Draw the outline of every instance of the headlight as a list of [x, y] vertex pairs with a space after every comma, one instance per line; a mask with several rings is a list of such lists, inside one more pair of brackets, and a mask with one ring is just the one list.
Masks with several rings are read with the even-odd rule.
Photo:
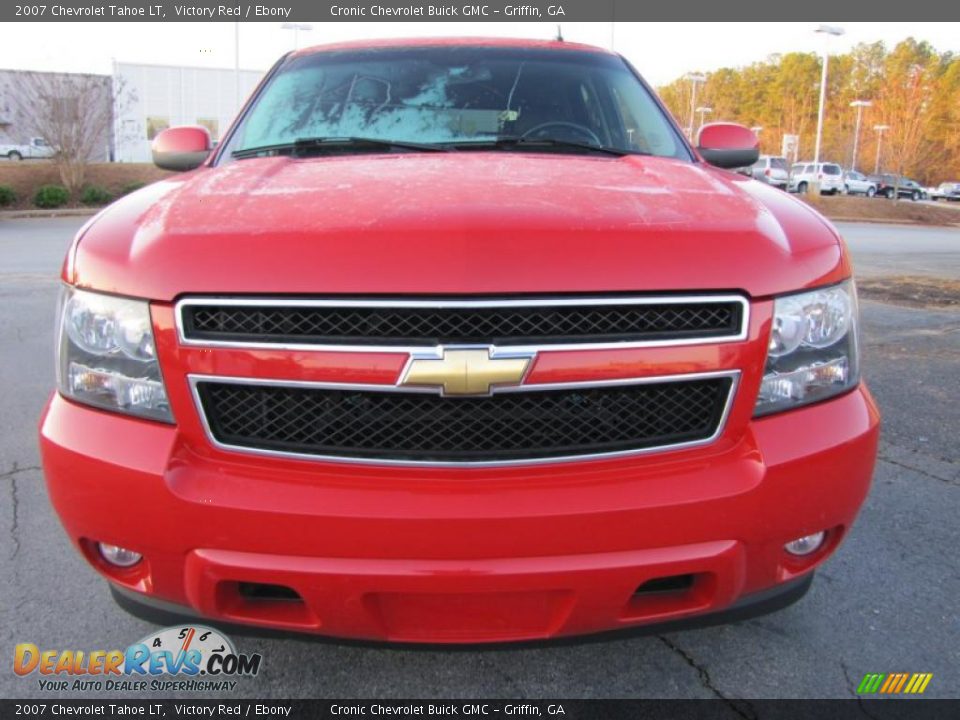
[[858, 311], [855, 287], [852, 280], [838, 285], [776, 299], [765, 370], [755, 409], [756, 416], [788, 409], [835, 396], [855, 386], [859, 381], [858, 342]]
[[58, 338], [57, 379], [60, 392], [68, 398], [101, 408], [166, 422], [174, 422], [157, 360], [148, 302], [105, 295], [64, 287], [61, 293], [57, 332]]

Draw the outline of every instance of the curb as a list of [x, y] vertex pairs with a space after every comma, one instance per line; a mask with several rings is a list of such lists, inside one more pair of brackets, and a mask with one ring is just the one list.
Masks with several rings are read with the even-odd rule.
[[66, 209], [42, 210], [41, 209], [4, 211], [0, 212], [0, 220], [7, 219], [42, 218], [75, 217], [87, 217], [92, 216], [99, 212], [102, 208], [68, 208]]
[[943, 222], [941, 223], [933, 223], [920, 221], [901, 219], [891, 219], [861, 218], [838, 216], [825, 216], [829, 220], [833, 222], [858, 223], [870, 224], [899, 225], [925, 227], [935, 227], [960, 228], [960, 222], [956, 223]]

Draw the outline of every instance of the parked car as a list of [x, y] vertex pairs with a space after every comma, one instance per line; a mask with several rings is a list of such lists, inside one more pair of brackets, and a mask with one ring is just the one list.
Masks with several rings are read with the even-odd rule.
[[785, 157], [763, 155], [751, 168], [751, 177], [758, 180], [780, 188], [781, 189], [786, 189], [789, 182], [789, 164]]
[[896, 197], [905, 198], [917, 201], [923, 198], [925, 193], [924, 188], [915, 181], [893, 174], [888, 173], [868, 176], [870, 181], [877, 184], [876, 196], [891, 199]]
[[788, 189], [793, 192], [806, 193], [811, 185], [820, 182], [820, 194], [833, 195], [842, 192], [844, 188], [843, 173], [841, 166], [835, 163], [822, 163], [803, 162], [792, 165]]
[[913, 201], [930, 199], [926, 188], [916, 180], [908, 179], [905, 182], [906, 186], [910, 191], [910, 196]]
[[960, 201], [960, 182], [943, 182], [928, 194], [932, 200], [943, 200]]
[[341, 43], [288, 54], [269, 72], [215, 152], [203, 126], [167, 128], [152, 141], [155, 163], [183, 171], [120, 199], [87, 223], [66, 253], [57, 333], [57, 386], [42, 414], [40, 440], [45, 482], [68, 537], [124, 606], [141, 613], [160, 610], [283, 630], [399, 642], [460, 643], [529, 640], [626, 628], [732, 610], [737, 618], [795, 601], [846, 537], [868, 492], [878, 446], [878, 410], [860, 377], [857, 303], [848, 251], [830, 222], [796, 199], [726, 170], [756, 163], [759, 139], [748, 128], [730, 123], [707, 123], [692, 146], [648, 85], [616, 53], [568, 42], [434, 39]]
[[19, 161], [25, 159], [45, 159], [54, 157], [56, 153], [54, 148], [42, 138], [38, 137], [32, 137], [27, 144], [20, 145], [0, 144], [0, 157], [5, 157], [10, 160], [15, 161]]
[[877, 187], [876, 183], [870, 180], [867, 176], [860, 172], [851, 170], [844, 173], [844, 192], [849, 195], [860, 194], [864, 195], [868, 197], [873, 197], [876, 193]]

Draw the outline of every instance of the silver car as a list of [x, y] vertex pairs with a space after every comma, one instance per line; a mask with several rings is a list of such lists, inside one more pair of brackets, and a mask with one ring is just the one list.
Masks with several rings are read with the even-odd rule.
[[760, 157], [756, 163], [752, 166], [750, 175], [755, 179], [764, 182], [782, 189], [786, 189], [789, 181], [789, 165], [786, 158], [777, 156], [769, 156], [765, 155]]
[[947, 200], [960, 201], [960, 182], [944, 182], [928, 194], [932, 200], [938, 200], [942, 199]]
[[868, 197], [873, 197], [877, 191], [877, 184], [862, 173], [851, 170], [844, 173], [844, 193], [849, 195], [860, 194], [864, 195]]

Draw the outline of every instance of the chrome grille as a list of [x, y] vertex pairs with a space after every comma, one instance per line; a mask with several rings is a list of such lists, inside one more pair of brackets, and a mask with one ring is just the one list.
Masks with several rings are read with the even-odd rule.
[[492, 344], [497, 346], [620, 343], [722, 341], [744, 337], [746, 301], [736, 296], [708, 297], [633, 297], [598, 298], [533, 298], [466, 301], [462, 300], [264, 299], [186, 299], [177, 306], [182, 340], [194, 344], [291, 344], [335, 346], [398, 346], [425, 347], [443, 344]]
[[735, 373], [720, 376], [657, 380], [589, 387], [568, 387], [496, 394], [488, 397], [446, 398], [433, 394], [346, 388], [281, 382], [235, 381], [225, 378], [194, 378], [194, 388], [213, 441], [225, 447], [256, 451], [338, 459], [418, 463], [463, 464], [548, 460], [628, 452], [709, 441], [720, 431], [733, 390]]

